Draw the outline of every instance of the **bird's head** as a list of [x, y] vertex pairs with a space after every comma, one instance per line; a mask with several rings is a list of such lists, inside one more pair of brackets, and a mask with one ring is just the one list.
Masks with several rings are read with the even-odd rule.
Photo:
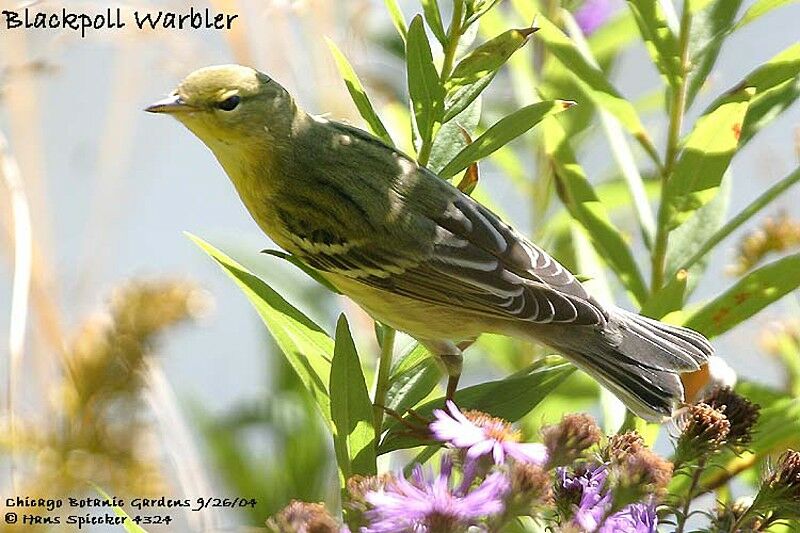
[[241, 147], [263, 140], [267, 142], [285, 138], [291, 130], [297, 109], [292, 98], [284, 88], [265, 74], [251, 68], [238, 65], [222, 65], [203, 68], [190, 73], [168, 97], [147, 107], [145, 111], [172, 115], [215, 151], [235, 146]]

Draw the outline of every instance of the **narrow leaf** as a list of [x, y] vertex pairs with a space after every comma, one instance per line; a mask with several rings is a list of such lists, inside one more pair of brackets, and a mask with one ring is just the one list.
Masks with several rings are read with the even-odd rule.
[[439, 174], [443, 178], [447, 179], [468, 167], [471, 163], [478, 161], [491, 154], [512, 140], [525, 133], [546, 117], [558, 113], [573, 106], [574, 102], [559, 100], [551, 100], [530, 105], [521, 109], [502, 119], [493, 125], [472, 143], [468, 145], [451, 160]]
[[584, 227], [598, 253], [612, 268], [635, 301], [643, 304], [648, 292], [645, 283], [629, 247], [618, 230], [611, 221], [605, 205], [598, 198], [582, 167], [578, 163], [566, 137], [564, 130], [555, 118], [550, 118], [545, 121], [543, 138], [545, 144], [544, 148], [557, 181], [557, 190], [571, 216]]
[[678, 87], [680, 79], [680, 52], [677, 38], [670, 28], [660, 3], [652, 0], [628, 0], [628, 5], [633, 15], [647, 49], [653, 61], [670, 86], [674, 88]]
[[702, 307], [687, 320], [686, 326], [696, 330], [710, 338], [720, 335], [753, 316], [764, 308], [800, 286], [800, 254], [793, 254], [757, 269], [746, 275], [727, 291]]
[[327, 424], [332, 427], [330, 416], [330, 400], [328, 392], [328, 380], [334, 347], [333, 340], [315, 323], [285, 300], [268, 285], [232, 259], [203, 240], [191, 234], [186, 235], [207, 254], [212, 257], [245, 294], [262, 319], [279, 347], [315, 401], [319, 410]]
[[774, 184], [729, 221], [715, 233], [692, 255], [682, 263], [681, 268], [688, 269], [704, 257], [722, 241], [755, 215], [783, 194], [787, 190], [800, 182], [800, 166], [797, 169]]
[[445, 92], [434, 64], [430, 47], [421, 16], [417, 15], [412, 21], [408, 31], [407, 52], [407, 67], [408, 87], [418, 132], [423, 143], [431, 139], [435, 123], [442, 120], [443, 113]]
[[355, 474], [366, 475], [375, 475], [377, 471], [375, 453], [375, 433], [373, 419], [373, 410], [362, 369], [346, 318], [342, 314], [337, 322], [335, 347], [331, 368], [330, 379], [331, 397], [330, 401], [331, 417], [334, 427], [334, 445], [339, 469], [341, 486], [344, 487], [347, 480]]
[[388, 392], [386, 406], [399, 414], [403, 414], [423, 400], [435, 389], [442, 377], [442, 373], [433, 357], [429, 357], [407, 371], [398, 376], [392, 383]]
[[477, 99], [494, 78], [494, 74], [489, 75], [480, 79], [474, 83], [458, 88], [448, 96], [445, 102], [445, 113], [442, 122], [446, 124], [461, 113]]
[[385, 5], [395, 27], [403, 41], [405, 42], [407, 38], [407, 28], [403, 14], [396, 0], [384, 0]]
[[[523, 417], [569, 376], [575, 370], [572, 365], [563, 363], [551, 364], [544, 360], [535, 364], [527, 370], [504, 379], [485, 383], [460, 390], [455, 395], [455, 402], [462, 410], [476, 409], [497, 417], [513, 422]], [[379, 446], [378, 454], [421, 445], [427, 442], [418, 438], [407, 434], [404, 425], [394, 423]], [[421, 416], [430, 419], [435, 408], [444, 408], [444, 398], [440, 398], [424, 404], [414, 411]], [[412, 425], [415, 421], [415, 417], [407, 420]]]
[[474, 83], [497, 72], [509, 59], [513, 54], [525, 44], [537, 28], [531, 27], [520, 29], [511, 29], [495, 37], [468, 53], [456, 66], [448, 81], [447, 86], [448, 90]]
[[447, 41], [447, 38], [442, 20], [440, 11], [437, 0], [421, 0], [425, 18], [434, 35], [443, 47]]
[[684, 304], [689, 274], [686, 270], [679, 270], [671, 279], [654, 294], [650, 297], [642, 308], [639, 314], [656, 319], [660, 319], [672, 312], [682, 309]]
[[[700, 208], [688, 219], [671, 233], [668, 242], [666, 258], [666, 270], [667, 276], [673, 276], [682, 266], [683, 262], [697, 252], [707, 240], [712, 235], [724, 224], [730, 202], [732, 187], [732, 180], [729, 172], [725, 174], [721, 183], [719, 192], [711, 201]], [[699, 261], [688, 268], [688, 282], [686, 290], [686, 296], [692, 294], [704, 272], [707, 261]]]
[[[123, 521], [122, 528], [128, 533], [147, 533], [147, 531], [134, 522], [120, 506], [113, 505], [112, 509], [115, 515], [121, 518]], [[104, 490], [94, 483], [90, 483], [99, 494], [109, 503], [113, 501], [112, 499]]]
[[[740, 141], [740, 147], [745, 144], [763, 127], [796, 101], [800, 95], [800, 44], [794, 44], [776, 55], [768, 61], [749, 73], [743, 81], [739, 83], [736, 87], [754, 87], [757, 92], [751, 101], [745, 118]], [[712, 109], [719, 105], [718, 101], [711, 105]]]
[[268, 249], [260, 251], [262, 253], [280, 258], [294, 265], [315, 281], [326, 288], [330, 291], [336, 294], [341, 294], [341, 292], [322, 276], [320, 272], [310, 267], [297, 257], [280, 250]]
[[625, 129], [642, 143], [649, 143], [649, 138], [633, 105], [621, 95], [608, 80], [601, 70], [587, 61], [571, 40], [552, 22], [540, 14], [537, 18], [537, 22], [540, 26], [537, 36], [554, 56], [560, 62], [572, 73], [576, 81], [596, 105], [607, 110], [619, 120]]
[[347, 59], [334, 42], [326, 37], [326, 41], [353, 101], [362, 117], [369, 126], [372, 133], [379, 137], [390, 146], [395, 146], [389, 134], [372, 105], [360, 80], [351, 65]]
[[798, 0], [756, 0], [745, 12], [741, 18], [737, 23], [735, 29], [739, 29], [754, 21], [773, 10], [788, 4], [798, 3]]
[[743, 0], [714, 0], [710, 2], [700, 3], [696, 6], [690, 1], [689, 5], [693, 11], [689, 43], [689, 60], [692, 67], [688, 74], [687, 95], [687, 107], [690, 106], [695, 96], [705, 82], [717, 60], [724, 41], [733, 29], [736, 15]]
[[688, 136], [678, 162], [666, 186], [659, 216], [661, 225], [671, 230], [683, 223], [698, 209], [709, 202], [716, 196], [724, 174], [737, 148], [744, 118], [748, 104], [755, 91], [751, 86], [730, 94], [716, 107], [698, 119], [693, 130]]

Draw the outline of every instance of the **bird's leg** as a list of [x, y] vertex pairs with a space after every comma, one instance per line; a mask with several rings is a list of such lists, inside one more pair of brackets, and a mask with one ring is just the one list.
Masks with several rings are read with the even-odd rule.
[[430, 352], [436, 356], [448, 378], [446, 393], [446, 400], [453, 400], [462, 371], [463, 365], [463, 356], [461, 346], [449, 341], [420, 341]]

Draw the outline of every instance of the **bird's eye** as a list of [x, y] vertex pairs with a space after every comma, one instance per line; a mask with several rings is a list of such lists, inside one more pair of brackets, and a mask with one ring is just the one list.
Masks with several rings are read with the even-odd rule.
[[240, 96], [236, 95], [233, 95], [218, 103], [217, 107], [225, 111], [231, 111], [235, 109], [239, 104], [241, 100]]

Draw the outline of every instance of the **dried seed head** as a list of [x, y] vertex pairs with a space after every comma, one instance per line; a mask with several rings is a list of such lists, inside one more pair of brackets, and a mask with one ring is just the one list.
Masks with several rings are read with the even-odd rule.
[[776, 469], [770, 477], [768, 483], [774, 487], [780, 487], [786, 489], [788, 497], [794, 501], [800, 504], [800, 452], [792, 450], [787, 450], [779, 459]]
[[638, 486], [647, 494], [663, 495], [672, 477], [673, 471], [673, 464], [647, 448], [642, 447], [638, 452], [628, 455], [623, 462], [619, 463], [618, 467], [621, 473], [620, 482], [627, 486]]
[[346, 483], [346, 489], [349, 499], [345, 503], [345, 507], [353, 511], [362, 512], [366, 511], [369, 505], [366, 500], [366, 494], [369, 492], [375, 492], [379, 491], [389, 483], [393, 479], [393, 475], [389, 473], [385, 473], [378, 476], [371, 476], [355, 475], [349, 478]]
[[754, 266], [771, 252], [780, 252], [800, 245], [800, 221], [792, 219], [784, 212], [775, 217], [766, 218], [759, 228], [745, 236], [740, 243], [737, 264], [732, 269], [734, 274], [741, 275]]
[[310, 503], [293, 500], [280, 512], [266, 522], [267, 528], [276, 533], [338, 533], [340, 528], [322, 503]]
[[681, 431], [676, 444], [675, 458], [675, 467], [679, 468], [702, 457], [715, 453], [720, 450], [727, 440], [730, 430], [730, 423], [724, 413], [705, 403], [699, 403], [688, 407], [676, 423]]
[[552, 500], [552, 483], [549, 473], [541, 467], [527, 463], [515, 462], [510, 473], [511, 483], [511, 500], [509, 507], [520, 511], [519, 514], [527, 514], [534, 507]]
[[541, 432], [542, 441], [548, 450], [549, 458], [549, 463], [551, 467], [569, 464], [582, 455], [585, 450], [598, 443], [601, 438], [601, 431], [594, 418], [586, 414], [566, 414], [558, 424], [544, 427]]
[[727, 438], [727, 445], [738, 449], [746, 446], [751, 442], [753, 428], [759, 418], [760, 406], [751, 402], [728, 387], [715, 390], [705, 402], [715, 409], [723, 413], [730, 423], [730, 428]]
[[609, 439], [608, 444], [603, 454], [606, 461], [622, 462], [629, 456], [638, 454], [645, 446], [643, 438], [636, 431], [629, 431], [624, 433], [612, 435]]

